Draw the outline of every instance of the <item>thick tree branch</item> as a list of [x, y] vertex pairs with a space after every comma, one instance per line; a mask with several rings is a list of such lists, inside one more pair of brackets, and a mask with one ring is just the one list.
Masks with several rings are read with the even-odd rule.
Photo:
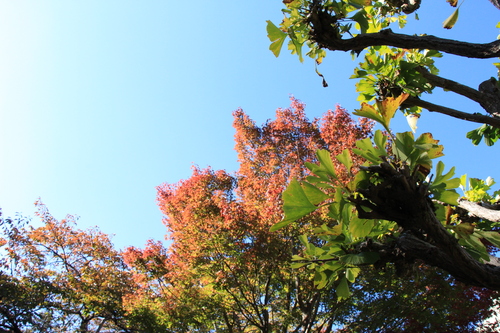
[[460, 119], [464, 120], [483, 124], [487, 124], [500, 129], [500, 118], [491, 117], [478, 113], [468, 113], [439, 105], [422, 100], [416, 97], [408, 97], [404, 104], [419, 106], [428, 110], [428, 111], [441, 113], [450, 116]]
[[468, 98], [476, 102], [480, 103], [485, 96], [477, 90], [461, 84], [455, 81], [444, 78], [430, 73], [426, 68], [420, 66], [415, 69], [428, 81], [428, 82], [435, 86], [440, 87], [444, 89], [449, 90]]
[[496, 116], [500, 115], [500, 92], [496, 85], [496, 79], [493, 78], [485, 81], [479, 85], [479, 90], [477, 90], [461, 84], [455, 81], [431, 74], [428, 70], [423, 67], [417, 67], [416, 69], [431, 84], [454, 92], [470, 99], [478, 103], [490, 114]]
[[500, 210], [495, 210], [485, 207], [478, 203], [468, 201], [464, 199], [459, 199], [459, 206], [467, 211], [471, 214], [480, 218], [488, 220], [494, 222], [500, 222]]
[[500, 269], [497, 257], [492, 257], [489, 263], [482, 264], [469, 256], [462, 247], [453, 247], [449, 248], [450, 251], [443, 250], [443, 246], [436, 246], [422, 240], [408, 233], [401, 236], [398, 240], [398, 244], [403, 251], [412, 255], [428, 264], [445, 270], [458, 280], [468, 284], [484, 287], [494, 290], [499, 290], [500, 286]]
[[[493, 259], [486, 263], [481, 263], [476, 260], [459, 244], [457, 239], [447, 231], [435, 215], [435, 210], [432, 202], [429, 198], [427, 184], [419, 182], [407, 168], [399, 169], [385, 163], [381, 165], [366, 168], [368, 172], [377, 173], [383, 181], [375, 185], [373, 184], [365, 189], [357, 189], [363, 197], [352, 197], [351, 201], [355, 203], [360, 218], [380, 218], [396, 222], [404, 230], [396, 241], [398, 247], [409, 261], [419, 259], [432, 266], [438, 267], [445, 270], [457, 279], [468, 284], [488, 288], [494, 290], [500, 290], [500, 267], [493, 264], [497, 262]], [[365, 207], [369, 207], [371, 211], [366, 211]]]
[[337, 20], [335, 16], [324, 10], [319, 6], [312, 6], [309, 21], [312, 27], [311, 39], [315, 41], [320, 47], [335, 51], [361, 51], [368, 47], [385, 45], [407, 49], [424, 49], [435, 50], [464, 57], [473, 58], [480, 58], [484, 59], [489, 58], [500, 57], [500, 39], [489, 43], [472, 43], [436, 37], [431, 35], [426, 35], [418, 36], [393, 33], [391, 29], [385, 29], [375, 33], [360, 34], [355, 37], [346, 39], [341, 39], [335, 27]]

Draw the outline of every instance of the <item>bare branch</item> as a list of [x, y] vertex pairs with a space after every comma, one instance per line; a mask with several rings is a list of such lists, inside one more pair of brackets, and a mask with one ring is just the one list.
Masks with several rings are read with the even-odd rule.
[[479, 203], [471, 202], [464, 199], [459, 199], [459, 206], [467, 211], [473, 215], [478, 217], [484, 219], [494, 222], [500, 222], [500, 210], [494, 210], [483, 206]]
[[420, 99], [416, 97], [410, 97], [404, 102], [407, 104], [418, 106], [426, 109], [431, 112], [436, 112], [440, 113], [460, 119], [473, 122], [491, 125], [496, 128], [500, 128], [500, 118], [496, 118], [487, 116], [479, 113], [468, 113], [460, 111], [450, 108], [428, 102]]
[[309, 21], [313, 28], [311, 38], [322, 47], [334, 51], [338, 50], [343, 51], [361, 51], [368, 47], [386, 45], [400, 48], [411, 49], [424, 49], [435, 50], [464, 57], [485, 59], [490, 58], [500, 57], [500, 39], [489, 43], [472, 43], [442, 38], [430, 35], [420, 35], [422, 36], [399, 34], [395, 33], [390, 29], [385, 29], [375, 33], [360, 34], [355, 37], [346, 39], [341, 39], [334, 26], [337, 21], [336, 17], [328, 12], [317, 7], [313, 7], [309, 19]]
[[440, 87], [444, 89], [449, 90], [468, 98], [476, 102], [481, 103], [483, 97], [485, 96], [477, 90], [461, 84], [455, 81], [451, 80], [432, 74], [425, 68], [419, 65], [416, 69], [430, 83], [435, 86]]
[[479, 90], [477, 90], [461, 84], [455, 81], [431, 74], [428, 70], [421, 66], [416, 68], [428, 82], [435, 86], [437, 86], [454, 92], [470, 99], [478, 103], [490, 114], [494, 116], [500, 115], [500, 91], [496, 85], [496, 79], [492, 78], [485, 81], [479, 85]]

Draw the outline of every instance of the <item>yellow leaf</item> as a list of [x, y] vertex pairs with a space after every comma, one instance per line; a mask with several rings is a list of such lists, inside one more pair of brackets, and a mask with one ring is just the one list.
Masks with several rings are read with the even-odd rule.
[[386, 130], [390, 131], [389, 127], [390, 121], [393, 117], [395, 113], [400, 106], [409, 95], [405, 92], [396, 98], [389, 97], [381, 101], [377, 99], [375, 107], [366, 103], [362, 103], [361, 109], [355, 110], [354, 115], [366, 117], [374, 120], [378, 122], [384, 126]]
[[459, 233], [463, 235], [470, 235], [474, 233], [475, 225], [470, 223], [466, 223], [461, 223], [458, 225], [454, 227], [454, 230]]
[[446, 29], [451, 29], [456, 23], [458, 19], [459, 12], [459, 8], [457, 8], [443, 23], [443, 27]]
[[356, 110], [352, 113], [355, 115], [364, 117], [369, 118], [378, 122], [382, 124], [384, 123], [384, 120], [379, 113], [375, 108], [375, 107], [366, 103], [362, 103], [361, 108], [362, 109]]
[[392, 118], [399, 107], [409, 95], [410, 94], [404, 93], [402, 94], [396, 98], [388, 97], [381, 101], [377, 101], [377, 105], [380, 113], [384, 119], [387, 128], [388, 126], [389, 128], [389, 123]]

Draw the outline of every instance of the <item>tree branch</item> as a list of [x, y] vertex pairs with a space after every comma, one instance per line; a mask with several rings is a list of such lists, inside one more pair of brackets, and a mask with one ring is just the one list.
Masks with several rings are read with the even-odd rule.
[[405, 104], [419, 106], [426, 109], [431, 112], [436, 112], [440, 113], [460, 119], [473, 122], [491, 125], [496, 128], [500, 128], [500, 118], [496, 118], [488, 116], [478, 113], [468, 113], [439, 105], [422, 100], [417, 97], [410, 96], [405, 100]]
[[391, 29], [385, 29], [375, 33], [370, 33], [360, 34], [352, 38], [345, 39], [341, 39], [335, 27], [337, 20], [335, 16], [318, 6], [313, 6], [308, 20], [312, 27], [311, 38], [321, 47], [334, 51], [338, 50], [343, 51], [361, 51], [367, 47], [384, 45], [407, 49], [424, 49], [435, 50], [464, 57], [482, 59], [500, 57], [500, 39], [489, 43], [472, 43], [442, 38], [430, 35], [424, 35], [418, 36], [393, 33]]
[[473, 202], [463, 199], [459, 199], [459, 204], [458, 206], [464, 209], [474, 216], [494, 222], [500, 222], [500, 210], [495, 210], [487, 208], [478, 203]]
[[[485, 264], [476, 260], [460, 245], [455, 237], [447, 231], [435, 215], [435, 208], [428, 195], [428, 190], [425, 183], [421, 183], [404, 168], [400, 169], [395, 167], [390, 171], [385, 167], [375, 166], [367, 171], [376, 172], [382, 181], [365, 189], [357, 189], [363, 194], [363, 198], [352, 197], [351, 201], [356, 204], [359, 218], [371, 218], [375, 215], [383, 219], [396, 222], [403, 230], [400, 237], [396, 241], [399, 248], [404, 253], [408, 260], [419, 259], [432, 266], [438, 267], [445, 270], [457, 279], [468, 284], [488, 288], [494, 290], [500, 290], [500, 267], [495, 265], [494, 258]], [[372, 202], [371, 212], [364, 212], [363, 207], [367, 201]]]
[[431, 84], [454, 92], [470, 99], [480, 104], [489, 114], [497, 116], [500, 115], [500, 92], [496, 85], [496, 79], [493, 78], [485, 81], [479, 85], [479, 90], [477, 90], [461, 84], [455, 81], [444, 78], [430, 73], [426, 68], [420, 66], [415, 69]]
[[428, 81], [428, 82], [435, 86], [441, 87], [441, 88], [452, 91], [463, 96], [468, 98], [480, 104], [484, 97], [482, 93], [477, 90], [461, 84], [455, 81], [444, 78], [430, 73], [426, 68], [420, 66], [415, 69]]

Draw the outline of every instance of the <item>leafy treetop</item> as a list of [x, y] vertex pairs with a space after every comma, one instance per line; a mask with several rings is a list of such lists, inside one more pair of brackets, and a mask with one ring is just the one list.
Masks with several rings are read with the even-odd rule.
[[[500, 93], [498, 79], [493, 77], [486, 80], [475, 89], [438, 75], [439, 71], [434, 62], [435, 57], [442, 57], [444, 53], [470, 58], [484, 59], [500, 57], [500, 39], [483, 44], [446, 39], [424, 34], [420, 35], [407, 35], [393, 32], [390, 27], [396, 23], [402, 29], [406, 25], [407, 15], [416, 12], [420, 6], [422, 0], [389, 0], [383, 1], [361, 0], [294, 0], [285, 2], [286, 8], [282, 10], [286, 18], [277, 26], [269, 20], [267, 27], [268, 36], [272, 43], [270, 49], [278, 57], [285, 41], [289, 39], [288, 48], [303, 61], [303, 53], [307, 50], [306, 54], [315, 60], [317, 64], [321, 64], [326, 56], [326, 50], [335, 51], [349, 51], [355, 56], [363, 55], [364, 60], [355, 69], [351, 77], [359, 79], [356, 85], [360, 102], [367, 102], [388, 97], [396, 97], [406, 92], [409, 96], [401, 108], [406, 114], [418, 114], [423, 109], [482, 124], [479, 128], [466, 134], [476, 146], [484, 137], [486, 145], [493, 145], [500, 135]], [[423, 98], [423, 94], [432, 92], [437, 87], [461, 95], [479, 104], [485, 113], [462, 111], [429, 102]], [[443, 24], [445, 28], [451, 29], [458, 18], [459, 7]], [[447, 1], [453, 6], [457, 6], [457, 1]], [[495, 6], [499, 7], [497, 1], [491, 1]], [[497, 68], [500, 68], [500, 63], [496, 63]]]
[[[399, 271], [409, 271], [421, 262], [444, 269], [458, 280], [474, 285], [500, 291], [500, 261], [490, 254], [492, 247], [500, 247], [498, 203], [499, 193], [487, 194], [494, 182], [454, 177], [454, 167], [447, 171], [441, 161], [435, 164], [433, 160], [443, 156], [443, 147], [429, 132], [416, 137], [410, 132], [391, 134], [389, 123], [398, 109], [414, 118], [424, 108], [469, 121], [483, 123], [480, 128], [467, 134], [476, 145], [483, 137], [490, 146], [500, 137], [500, 95], [496, 79], [492, 78], [482, 83], [477, 90], [439, 76], [433, 59], [445, 53], [474, 58], [500, 57], [500, 41], [483, 44], [454, 41], [426, 35], [415, 36], [394, 33], [388, 27], [395, 22], [404, 28], [407, 14], [417, 11], [422, 1], [320, 0], [286, 0], [285, 17], [279, 27], [268, 21], [268, 35], [271, 41], [271, 51], [278, 55], [284, 41], [289, 38], [289, 49], [302, 60], [302, 48], [306, 45], [310, 56], [320, 65], [327, 51], [350, 51], [355, 55], [364, 54], [364, 60], [352, 76], [361, 80], [356, 84], [362, 106], [354, 114], [375, 120], [390, 133], [389, 138], [378, 130], [372, 138], [356, 141], [356, 148], [343, 151], [332, 159], [328, 151], [317, 150], [318, 163], [304, 163], [313, 175], [300, 182], [293, 180], [283, 194], [285, 217], [271, 229], [277, 230], [314, 212], [327, 209], [330, 220], [314, 231], [298, 237], [306, 250], [304, 256], [295, 256], [296, 267], [305, 266], [315, 271], [315, 283], [322, 288], [336, 283], [339, 298], [346, 298], [350, 295], [349, 284], [355, 282], [361, 266], [395, 264]], [[447, 89], [479, 103], [486, 113], [467, 113], [424, 101], [421, 96], [437, 87]], [[332, 167], [333, 161], [340, 161], [347, 173], [354, 177], [339, 187], [340, 176]], [[457, 10], [444, 24], [446, 28], [452, 28], [458, 16]], [[352, 153], [365, 159], [358, 173]], [[459, 186], [469, 188], [462, 199], [456, 190]]]

